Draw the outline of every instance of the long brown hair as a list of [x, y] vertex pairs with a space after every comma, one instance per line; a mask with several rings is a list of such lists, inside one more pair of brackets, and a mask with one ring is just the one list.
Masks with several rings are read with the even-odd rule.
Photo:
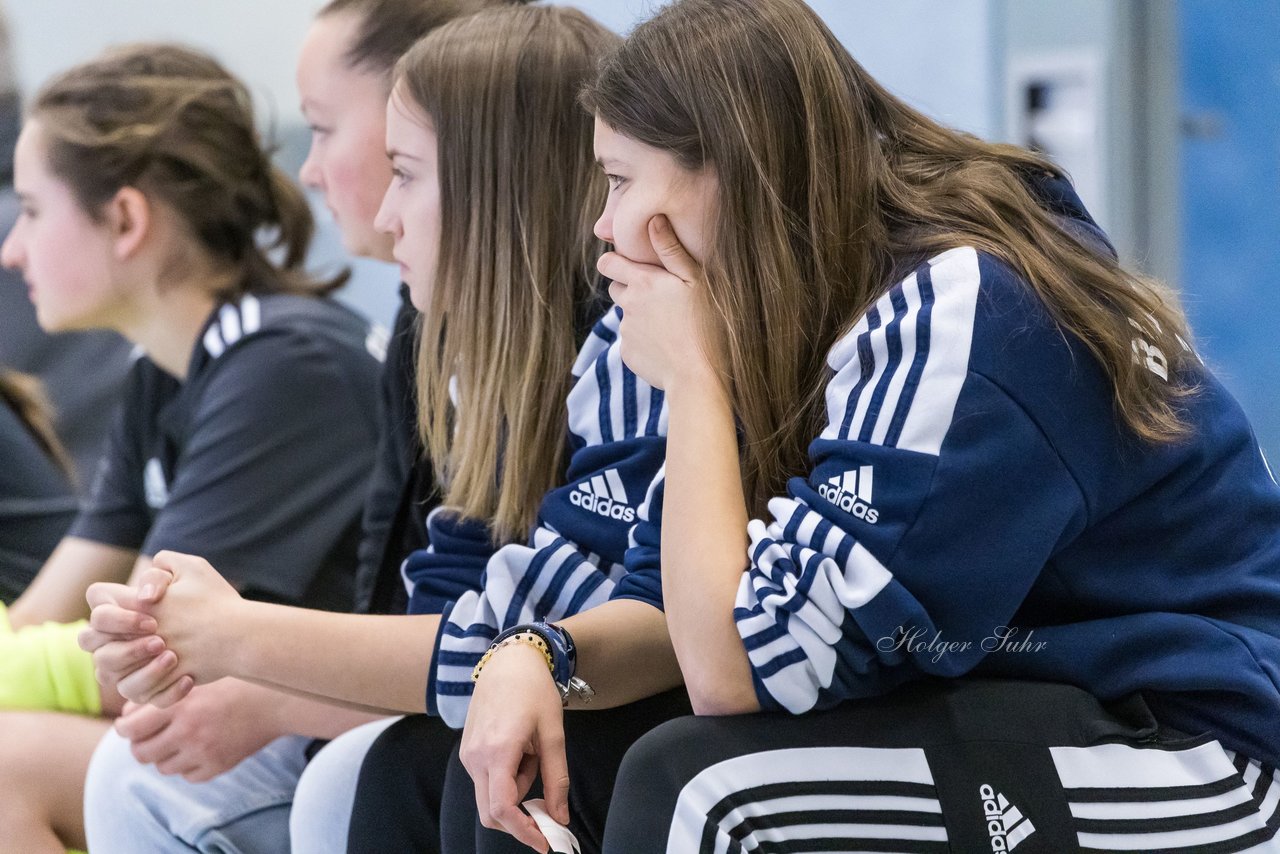
[[[222, 296], [234, 296], [247, 290], [283, 290], [326, 293], [341, 281], [319, 282], [308, 277], [302, 267], [313, 229], [311, 212], [299, 188], [273, 164], [258, 139], [249, 90], [214, 59], [194, 49], [170, 44], [137, 44], [114, 49], [56, 76], [38, 93], [30, 115], [39, 120], [52, 173], [67, 184], [88, 216], [100, 218], [103, 206], [120, 188], [131, 185], [176, 213], [196, 244], [218, 268], [231, 272]], [[282, 250], [280, 263], [272, 261], [258, 239], [261, 231], [274, 231], [274, 247]]]
[[[443, 26], [418, 43], [398, 64], [395, 85], [407, 103], [425, 113], [438, 138], [441, 241], [430, 306], [424, 311], [419, 350], [418, 387], [420, 433], [445, 490], [444, 503], [465, 516], [489, 521], [495, 543], [525, 536], [533, 523], [542, 497], [562, 476], [566, 423], [561, 413], [576, 345], [575, 316], [594, 291], [594, 264], [603, 248], [591, 232], [594, 215], [604, 205], [605, 185], [593, 161], [592, 120], [575, 99], [617, 37], [577, 10], [552, 6], [488, 10]], [[458, 407], [450, 405], [450, 381], [457, 381]]]
[[17, 416], [40, 447], [70, 481], [74, 483], [75, 475], [72, 460], [57, 436], [53, 422], [53, 411], [41, 384], [35, 377], [15, 371], [0, 368], [0, 396]]
[[1134, 360], [1134, 324], [1169, 360], [1170, 378], [1184, 357], [1187, 324], [1175, 298], [1157, 282], [1123, 270], [1114, 259], [1065, 230], [1027, 186], [1030, 174], [1062, 175], [1054, 164], [1017, 146], [992, 144], [942, 126], [895, 98], [858, 65], [814, 12], [799, 0], [678, 0], [635, 30], [605, 61], [583, 101], [600, 119], [625, 136], [671, 153], [685, 169], [713, 168], [719, 181], [720, 205], [707, 258], [704, 315], [710, 334], [723, 343], [725, 369], [743, 436], [743, 483], [754, 513], [784, 488], [787, 476], [804, 469], [807, 444], [820, 428], [827, 349], [893, 282], [929, 256], [964, 244], [995, 255], [1020, 271], [1060, 324], [1088, 347], [1112, 381], [1116, 414], [1139, 438], [1158, 443], [1184, 434], [1177, 405], [1192, 389], [1162, 380]]

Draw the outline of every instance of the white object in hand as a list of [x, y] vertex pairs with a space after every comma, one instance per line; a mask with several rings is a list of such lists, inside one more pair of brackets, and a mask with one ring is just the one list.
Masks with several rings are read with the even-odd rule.
[[525, 810], [534, 820], [540, 830], [550, 845], [549, 854], [581, 854], [580, 846], [574, 835], [564, 826], [551, 817], [546, 810], [545, 801], [541, 799], [531, 799], [526, 801], [522, 805]]

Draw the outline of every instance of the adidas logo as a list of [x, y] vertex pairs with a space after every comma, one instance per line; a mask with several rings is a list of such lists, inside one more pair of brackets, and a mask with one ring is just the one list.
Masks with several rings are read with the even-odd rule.
[[628, 505], [628, 499], [622, 480], [615, 469], [610, 469], [601, 474], [579, 484], [570, 494], [570, 503], [582, 509], [612, 519], [630, 523], [635, 520], [635, 510]]
[[992, 852], [1012, 851], [1036, 830], [1030, 820], [1025, 818], [1018, 809], [1009, 802], [1003, 794], [996, 793], [990, 785], [983, 784], [979, 790], [987, 823]]
[[869, 464], [831, 478], [825, 483], [819, 485], [818, 492], [821, 497], [848, 513], [871, 524], [878, 522], [878, 511], [872, 507], [873, 467]]

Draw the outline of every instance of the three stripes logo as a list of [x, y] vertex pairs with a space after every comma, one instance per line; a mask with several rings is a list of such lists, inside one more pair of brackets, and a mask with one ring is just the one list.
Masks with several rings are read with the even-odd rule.
[[570, 494], [570, 503], [582, 509], [612, 519], [629, 523], [635, 521], [635, 510], [630, 506], [622, 480], [616, 469], [608, 469], [601, 475], [593, 476], [590, 480], [581, 482]]
[[817, 487], [819, 495], [845, 512], [874, 525], [878, 520], [878, 511], [872, 506], [873, 470], [872, 465], [866, 465], [831, 478]]
[[979, 790], [993, 852], [1012, 851], [1036, 830], [1030, 820], [1025, 818], [1017, 807], [1012, 805], [1003, 794], [996, 793], [990, 785], [984, 783]]

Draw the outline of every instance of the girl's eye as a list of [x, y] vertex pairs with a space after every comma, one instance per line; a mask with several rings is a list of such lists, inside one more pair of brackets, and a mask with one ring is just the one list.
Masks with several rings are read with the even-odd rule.
[[322, 136], [328, 133], [328, 129], [323, 127], [318, 126], [313, 124], [309, 126], [311, 132], [313, 136]]
[[403, 184], [409, 180], [410, 176], [401, 169], [397, 167], [393, 166], [391, 170], [394, 179]]
[[619, 188], [624, 179], [620, 176], [613, 174], [606, 174], [606, 178], [609, 184], [610, 188], [615, 190]]

